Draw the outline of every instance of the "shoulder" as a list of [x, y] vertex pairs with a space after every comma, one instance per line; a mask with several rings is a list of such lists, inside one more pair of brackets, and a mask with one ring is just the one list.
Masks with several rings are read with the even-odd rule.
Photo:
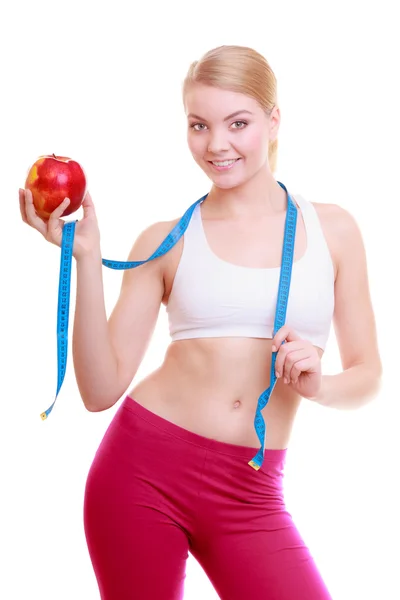
[[320, 220], [323, 230], [330, 242], [341, 249], [341, 254], [348, 251], [348, 243], [358, 247], [363, 244], [361, 232], [358, 224], [354, 216], [347, 210], [336, 204], [312, 203]]
[[[152, 256], [175, 226], [179, 222], [180, 218], [176, 218], [171, 220], [155, 222], [149, 225], [139, 233], [132, 246], [127, 259], [129, 261], [145, 261]], [[175, 257], [175, 252], [181, 252], [181, 239], [174, 246], [174, 247], [164, 254], [154, 259], [143, 264], [141, 268], [143, 272], [157, 274], [155, 275], [164, 281], [166, 271], [171, 258]], [[129, 269], [126, 274], [126, 279], [129, 279]]]
[[158, 247], [168, 235], [179, 221], [181, 219], [177, 218], [172, 220], [155, 222], [151, 224], [141, 231], [134, 242], [130, 252], [130, 260], [144, 260], [154, 253]]
[[344, 260], [348, 260], [350, 255], [364, 252], [363, 240], [360, 229], [354, 216], [347, 210], [338, 204], [317, 202], [311, 203], [315, 210], [320, 222], [322, 230], [329, 248], [335, 268], [335, 278]]
[[325, 229], [334, 235], [348, 235], [353, 233], [359, 229], [354, 216], [347, 210], [337, 204], [312, 202], [312, 204], [315, 209], [323, 227]]

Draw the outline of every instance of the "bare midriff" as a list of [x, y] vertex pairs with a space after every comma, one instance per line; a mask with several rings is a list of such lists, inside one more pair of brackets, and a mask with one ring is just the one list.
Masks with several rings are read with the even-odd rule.
[[[162, 365], [143, 379], [129, 391], [128, 395], [144, 407], [165, 419], [202, 436], [227, 443], [258, 448], [260, 444], [254, 426], [254, 417], [259, 396], [269, 385], [272, 341], [268, 339], [227, 337], [223, 338], [200, 338], [175, 341], [169, 345]], [[296, 413], [302, 399], [280, 377], [269, 400], [262, 413], [267, 425], [265, 448], [278, 449], [287, 448]]]

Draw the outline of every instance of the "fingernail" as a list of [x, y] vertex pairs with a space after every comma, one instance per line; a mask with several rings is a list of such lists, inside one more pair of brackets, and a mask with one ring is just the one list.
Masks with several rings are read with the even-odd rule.
[[274, 345], [272, 345], [272, 351], [275, 352], [276, 350], [276, 346]]
[[283, 380], [286, 385], [288, 383], [288, 379], [287, 378], [283, 378], [285, 379]]
[[275, 372], [277, 378], [281, 377], [280, 376], [280, 374], [277, 370], [276, 373]]

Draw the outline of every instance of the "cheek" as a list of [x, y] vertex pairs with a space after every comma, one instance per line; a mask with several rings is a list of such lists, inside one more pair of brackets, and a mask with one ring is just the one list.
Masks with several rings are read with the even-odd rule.
[[201, 157], [204, 153], [204, 140], [200, 137], [202, 136], [195, 136], [190, 133], [192, 132], [189, 132], [187, 136], [187, 141], [189, 149], [193, 157]]
[[256, 156], [263, 155], [268, 153], [268, 143], [267, 136], [260, 129], [254, 128], [251, 132], [249, 131], [247, 136], [243, 141], [243, 150], [248, 156], [252, 155]]

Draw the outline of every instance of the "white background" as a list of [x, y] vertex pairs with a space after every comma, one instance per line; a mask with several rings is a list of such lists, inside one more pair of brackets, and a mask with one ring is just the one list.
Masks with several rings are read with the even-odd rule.
[[[18, 187], [23, 187], [27, 170], [40, 154], [53, 153], [69, 156], [83, 164], [97, 210], [104, 258], [125, 260], [137, 233], [154, 221], [176, 218], [209, 189], [209, 182], [195, 164], [187, 148], [181, 85], [190, 63], [213, 46], [230, 43], [251, 46], [266, 56], [277, 77], [282, 118], [277, 179], [310, 201], [339, 203], [354, 215], [361, 228], [367, 252], [371, 290], [384, 369], [384, 384], [375, 401], [359, 411], [335, 411], [303, 402], [294, 430], [286, 470], [286, 502], [318, 563], [335, 600], [394, 600], [400, 597], [398, 576], [399, 546], [397, 431], [399, 427], [398, 390], [398, 234], [397, 230], [398, 204], [399, 119], [398, 62], [400, 50], [394, 0], [375, 2], [262, 1], [230, 2], [146, 2], [133, 10], [134, 2], [14, 1], [0, 8], [1, 83], [0, 147], [2, 219], [1, 238], [1, 349], [0, 484], [0, 596], [3, 600], [100, 598], [85, 542], [82, 519], [83, 494], [86, 476], [95, 452], [117, 407], [97, 415], [86, 412], [79, 397], [70, 354], [65, 382], [49, 421], [41, 422], [40, 413], [51, 405], [56, 388], [56, 316], [60, 251], [19, 220]], [[137, 376], [138, 380], [159, 365], [169, 341], [165, 311], [163, 307], [153, 341]], [[189, 557], [185, 599], [214, 600], [217, 596], [197, 563]], [[107, 311], [111, 310], [119, 292], [122, 273], [104, 268]], [[338, 372], [341, 366], [333, 332], [322, 363], [325, 374]], [[73, 317], [75, 294], [75, 270], [72, 278], [71, 321]]]

